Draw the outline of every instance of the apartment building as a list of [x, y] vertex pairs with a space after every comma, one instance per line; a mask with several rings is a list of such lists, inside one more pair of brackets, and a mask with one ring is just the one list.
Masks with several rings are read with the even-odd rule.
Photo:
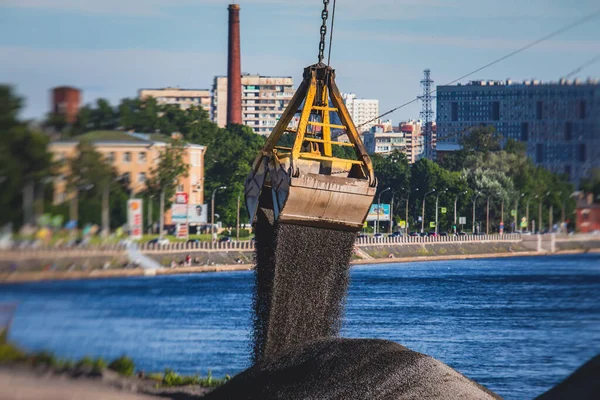
[[460, 139], [469, 128], [480, 125], [494, 126], [504, 139], [513, 139], [526, 143], [528, 156], [537, 164], [555, 172], [566, 174], [575, 185], [583, 178], [590, 176], [592, 169], [600, 167], [600, 85], [597, 80], [589, 80], [585, 82], [563, 80], [549, 84], [534, 80], [517, 83], [510, 81], [473, 81], [465, 85], [437, 86], [437, 121], [438, 129], [437, 152], [454, 151], [460, 149]]
[[[81, 140], [86, 140], [92, 143], [97, 151], [102, 154], [107, 162], [114, 166], [118, 175], [128, 177], [133, 196], [146, 189], [146, 180], [151, 176], [152, 171], [160, 160], [160, 155], [169, 144], [169, 136], [150, 134], [143, 134], [115, 131], [97, 131], [82, 135], [72, 139], [56, 141], [49, 144], [49, 150], [53, 155], [53, 161], [59, 161], [71, 159], [77, 157], [78, 145]], [[205, 146], [186, 144], [182, 160], [188, 168], [187, 176], [179, 178], [176, 191], [188, 193], [189, 205], [204, 205], [204, 158], [206, 150]], [[54, 204], [61, 204], [70, 198], [66, 185], [66, 178], [69, 174], [68, 163], [64, 164], [62, 174], [54, 181]], [[168, 212], [164, 219], [166, 224], [172, 223]]]
[[372, 127], [379, 124], [377, 118], [379, 115], [379, 101], [372, 99], [358, 99], [354, 93], [350, 93], [341, 95], [352, 119], [359, 132], [369, 132]]
[[369, 154], [378, 154], [387, 155], [397, 150], [405, 153], [406, 144], [404, 136], [401, 132], [395, 132], [391, 130], [386, 131], [384, 125], [374, 125], [370, 131], [363, 134], [363, 139], [366, 149]]
[[424, 149], [425, 139], [422, 133], [422, 121], [418, 120], [410, 120], [401, 123], [394, 129], [403, 135], [405, 143], [405, 153], [409, 163], [411, 164], [416, 162], [424, 156]]
[[[242, 123], [252, 128], [255, 133], [263, 135], [269, 135], [290, 102], [294, 94], [293, 81], [292, 77], [275, 77], [244, 74], [242, 78]], [[214, 80], [213, 91], [212, 114], [213, 121], [221, 127], [227, 126], [227, 88], [228, 78], [224, 76], [217, 76]]]
[[209, 89], [184, 89], [167, 87], [169, 88], [155, 89], [139, 89], [139, 99], [143, 100], [149, 97], [152, 97], [156, 99], [158, 104], [164, 105], [167, 104], [179, 105], [183, 109], [187, 109], [192, 106], [202, 106], [207, 112], [211, 113], [211, 93]]

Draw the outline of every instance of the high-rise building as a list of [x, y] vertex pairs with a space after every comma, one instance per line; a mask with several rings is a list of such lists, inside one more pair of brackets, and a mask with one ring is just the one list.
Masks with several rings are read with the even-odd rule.
[[[242, 123], [252, 128], [255, 133], [263, 135], [269, 135], [292, 99], [294, 93], [292, 77], [275, 77], [255, 75], [243, 75], [241, 79], [242, 89]], [[228, 77], [219, 76], [214, 78], [213, 95], [213, 121], [223, 128], [227, 125], [227, 112], [228, 102], [227, 97]]]
[[77, 88], [65, 86], [52, 88], [52, 112], [57, 115], [63, 115], [67, 123], [72, 124], [76, 121], [81, 102], [81, 91]]
[[379, 101], [374, 99], [358, 99], [354, 93], [347, 94], [341, 94], [350, 115], [359, 132], [369, 132], [372, 127], [379, 124], [378, 115], [379, 117]]
[[566, 174], [573, 183], [578, 183], [581, 178], [590, 176], [592, 169], [600, 167], [600, 85], [597, 80], [588, 80], [587, 82], [562, 80], [556, 83], [543, 83], [537, 80], [515, 83], [508, 81], [473, 81], [466, 85], [444, 86], [437, 86], [437, 152], [459, 150], [461, 137], [472, 127], [483, 125], [490, 125], [495, 127], [505, 140], [512, 139], [526, 143], [528, 156], [536, 163], [554, 172]]
[[422, 122], [419, 120], [411, 120], [400, 123], [398, 129], [403, 134], [405, 141], [405, 154], [410, 164], [414, 163], [423, 157], [425, 140], [422, 134]]
[[386, 130], [384, 125], [378, 124], [379, 125], [372, 126], [370, 131], [363, 134], [363, 141], [368, 153], [373, 154], [378, 154], [387, 155], [397, 150], [405, 152], [406, 145], [404, 136], [401, 132], [397, 132], [390, 130]]
[[202, 106], [207, 112], [211, 113], [211, 94], [209, 89], [189, 89], [169, 88], [155, 89], [139, 89], [139, 97], [141, 101], [149, 97], [152, 97], [156, 99], [158, 104], [174, 104], [178, 105], [183, 109], [187, 109], [191, 106]]

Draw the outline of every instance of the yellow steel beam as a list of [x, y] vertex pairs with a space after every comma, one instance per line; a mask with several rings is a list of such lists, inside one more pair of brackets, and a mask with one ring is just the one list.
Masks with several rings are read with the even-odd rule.
[[[323, 142], [323, 151], [325, 156], [331, 157], [332, 155], [331, 136], [330, 115], [329, 111], [324, 110], [320, 113], [322, 113], [323, 128], [322, 132]], [[326, 84], [322, 89], [322, 100], [321, 104], [329, 104], [329, 98]]]
[[304, 105], [297, 130], [297, 133], [292, 151], [292, 160], [298, 159], [306, 131], [308, 126], [311, 107], [313, 106], [317, 88], [316, 81], [316, 72], [313, 70], [311, 73], [310, 83], [308, 83], [306, 77], [303, 82], [306, 82], [308, 89]]
[[346, 163], [358, 165], [362, 165], [364, 161], [360, 160], [352, 160], [342, 159], [334, 157], [329, 157], [316, 155], [312, 153], [308, 153], [304, 152], [300, 154], [300, 158], [303, 159], [321, 161], [333, 161], [333, 162], [337, 161], [341, 163]]
[[[355, 146], [351, 143], [341, 142], [333, 141], [328, 142], [333, 145], [336, 145], [349, 147], [353, 147]], [[305, 137], [305, 141], [320, 143], [325, 143], [325, 141], [321, 139], [319, 139], [309, 138]]]
[[326, 111], [337, 112], [338, 110], [337, 108], [333, 108], [324, 106], [313, 106], [314, 111], [315, 110], [322, 111]]
[[313, 121], [311, 121], [307, 122], [311, 125], [316, 126], [326, 127], [333, 128], [342, 129], [346, 130], [348, 128], [344, 125], [327, 124]]

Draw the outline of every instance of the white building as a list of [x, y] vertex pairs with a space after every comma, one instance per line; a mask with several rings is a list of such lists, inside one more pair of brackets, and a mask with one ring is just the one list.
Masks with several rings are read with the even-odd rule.
[[[379, 101], [374, 99], [357, 99], [354, 93], [342, 94], [342, 97], [349, 112], [359, 132], [365, 132], [370, 131], [373, 126], [378, 124], [379, 122], [377, 118], [379, 115]], [[372, 120], [374, 121], [367, 123], [367, 122]]]
[[169, 88], [164, 88], [160, 89], [139, 89], [139, 99], [143, 100], [149, 97], [152, 97], [156, 99], [158, 104], [174, 104], [179, 105], [181, 109], [187, 109], [191, 106], [202, 106], [209, 114], [211, 111], [211, 94], [209, 89], [191, 89]]
[[406, 146], [406, 142], [402, 132], [385, 131], [383, 125], [377, 125], [372, 127], [370, 131], [363, 134], [363, 139], [367, 152], [371, 154], [382, 154], [384, 155], [389, 154], [396, 150], [403, 152], [405, 152]]
[[[269, 135], [292, 99], [294, 93], [292, 77], [274, 77], [254, 75], [242, 75], [242, 123], [252, 128], [255, 133], [263, 135]], [[224, 76], [218, 76], [214, 78], [212, 111], [213, 121], [221, 127], [225, 127], [227, 123], [227, 88], [228, 78]]]

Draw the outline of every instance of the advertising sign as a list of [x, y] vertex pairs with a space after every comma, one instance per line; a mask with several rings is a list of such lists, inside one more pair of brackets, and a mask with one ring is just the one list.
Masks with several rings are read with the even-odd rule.
[[188, 224], [184, 223], [181, 223], [177, 225], [177, 228], [176, 237], [180, 239], [184, 239], [188, 238], [189, 231], [188, 230]]
[[141, 239], [143, 232], [142, 203], [142, 199], [130, 199], [127, 204], [128, 216], [128, 224], [130, 232], [130, 237], [133, 239]]
[[[390, 214], [390, 204], [373, 204], [370, 209], [367, 217], [367, 221], [391, 221]], [[378, 217], [379, 214], [379, 219]]]
[[399, 225], [401, 229], [405, 229], [406, 227], [406, 221], [403, 221], [403, 220], [399, 222]]
[[436, 224], [435, 222], [430, 222], [430, 228], [435, 228]]
[[174, 223], [185, 222], [186, 222], [188, 205], [186, 204], [180, 204], [174, 203], [171, 207], [172, 220]]
[[459, 224], [463, 224], [462, 225], [466, 224], [466, 217], [459, 217]]
[[441, 209], [441, 213], [444, 214], [448, 213], [447, 212], [447, 208], [446, 207], [442, 207]]
[[511, 210], [510, 214], [513, 218], [514, 217], [517, 215], [517, 210], [513, 210], [515, 209]]
[[188, 204], [188, 222], [191, 224], [206, 224], [208, 221], [208, 204]]
[[173, 201], [177, 204], [188, 204], [188, 194], [184, 192], [177, 192], [175, 196], [175, 201]]

